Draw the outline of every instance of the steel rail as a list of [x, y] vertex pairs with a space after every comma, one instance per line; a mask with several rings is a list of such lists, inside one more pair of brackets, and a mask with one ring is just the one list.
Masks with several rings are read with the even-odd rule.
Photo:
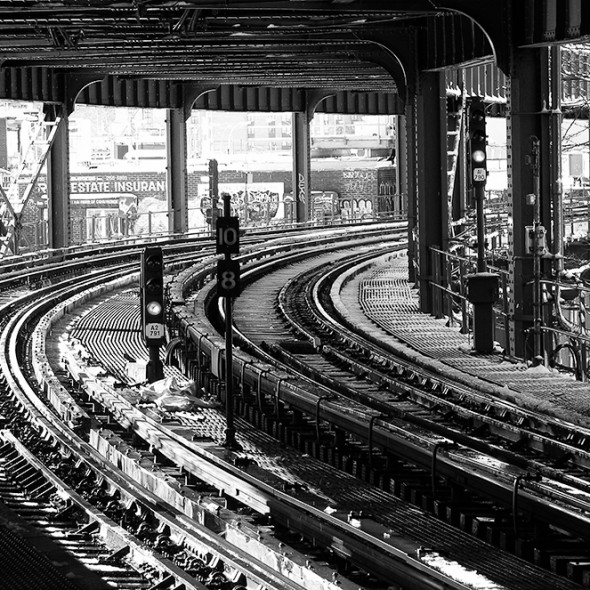
[[[91, 469], [105, 478], [126, 497], [135, 499], [153, 511], [157, 518], [176, 532], [177, 536], [185, 538], [185, 542], [204, 547], [227, 564], [248, 577], [252, 583], [276, 590], [302, 590], [302, 586], [276, 572], [267, 564], [259, 562], [242, 550], [200, 525], [169, 507], [163, 507], [162, 498], [142, 488], [140, 484], [113, 467], [93, 446], [83, 441], [66, 425], [55, 419], [55, 415], [39, 398], [22, 373], [17, 341], [24, 327], [48, 305], [46, 301], [35, 302], [29, 308], [21, 310], [20, 315], [12, 318], [0, 337], [0, 367], [11, 389], [29, 413], [30, 419], [36, 423], [65, 449], [72, 449]], [[203, 590], [207, 587], [189, 578], [178, 568], [168, 566], [164, 559], [162, 567], [180, 583], [186, 583], [188, 588]], [[91, 279], [83, 285], [77, 284], [75, 288], [77, 292], [88, 288], [101, 279]], [[67, 287], [62, 294], [53, 292], [50, 296], [53, 301], [72, 292]], [[87, 508], [74, 495], [71, 500], [88, 512]], [[119, 403], [112, 412], [121, 416], [122, 412]], [[151, 442], [155, 443], [165, 437], [160, 432]], [[94, 512], [90, 510], [89, 517], [93, 518]], [[8, 356], [3, 352], [8, 350]]]
[[[98, 468], [101, 473], [105, 471], [107, 466], [103, 459], [91, 447], [77, 441], [70, 429], [61, 426], [55, 419], [55, 415], [50, 412], [45, 405], [40, 402], [34, 392], [22, 380], [22, 372], [18, 378], [12, 378], [11, 369], [19, 366], [20, 357], [17, 346], [18, 333], [22, 327], [28, 324], [29, 318], [59, 299], [61, 294], [55, 292], [55, 287], [47, 287], [44, 292], [51, 292], [50, 296], [51, 304], [46, 301], [32, 303], [33, 308], [22, 312], [20, 319], [12, 318], [2, 335], [0, 343], [4, 350], [8, 347], [8, 360], [4, 354], [0, 362], [3, 372], [12, 389], [20, 395], [21, 401], [26, 399], [25, 405], [30, 413], [31, 419], [41, 423], [44, 430], [49, 432], [65, 446], [72, 447], [72, 443], [78, 452], [83, 456], [85, 461], [89, 461], [88, 456], [98, 460]], [[259, 565], [253, 568], [253, 560], [241, 557], [242, 566], [234, 555], [240, 552], [232, 549], [237, 569], [242, 569], [251, 579], [256, 576], [256, 571], [260, 571], [259, 583], [269, 588], [275, 587], [269, 569]], [[300, 588], [291, 581], [278, 575], [279, 580], [276, 584], [276, 588]], [[79, 291], [87, 288], [94, 281], [90, 279], [81, 284], [79, 280], [71, 278], [69, 282], [77, 283], [75, 290]], [[210, 538], [208, 543], [212, 548], [221, 546]], [[225, 561], [229, 561], [228, 543], [223, 556]], [[42, 293], [38, 292], [30, 297], [37, 297]], [[180, 529], [186, 529], [186, 521]], [[217, 549], [220, 555], [224, 553], [221, 549]], [[278, 574], [273, 574], [276, 580]], [[157, 505], [159, 500], [154, 500]], [[21, 386], [17, 385], [20, 380]]]
[[[14, 329], [13, 335], [9, 337], [8, 344], [10, 352], [10, 360], [13, 366], [18, 366], [19, 354], [17, 350], [16, 333], [20, 328], [28, 323], [28, 317], [22, 317], [15, 323], [14, 317], [10, 323], [10, 327]], [[39, 402], [33, 392], [28, 391], [28, 396], [34, 405], [35, 412], [38, 416], [46, 413], [42, 420], [44, 429], [54, 421], [55, 423], [55, 416], [47, 410], [45, 406]], [[37, 314], [40, 310], [48, 305], [47, 302], [40, 301], [33, 304], [34, 310], [29, 310], [26, 316], [32, 316]], [[47, 287], [46, 292], [52, 291], [51, 298], [52, 304], [59, 299], [59, 294], [55, 292], [55, 287]], [[73, 278], [69, 280], [77, 284], [76, 290], [86, 289], [87, 284], [79, 284], [79, 279]], [[283, 580], [277, 586], [277, 588], [291, 588], [292, 582]], [[112, 409], [122, 417], [121, 404], [117, 403]], [[3, 361], [5, 365], [0, 365], [7, 376], [10, 374], [8, 365]], [[101, 471], [105, 468], [104, 459], [99, 460], [99, 467]], [[0, 341], [0, 345], [6, 346], [7, 342], [5, 335]], [[264, 583], [266, 587], [270, 588], [275, 587], [266, 579]], [[250, 578], [252, 575], [252, 563], [246, 569], [249, 573]], [[155, 437], [154, 442], [161, 441], [163, 438], [160, 434]], [[83, 455], [92, 454], [92, 447], [84, 452]], [[36, 292], [32, 297], [38, 297], [42, 292]], [[15, 382], [11, 379], [11, 386], [15, 387]], [[69, 430], [66, 426], [66, 431], [69, 436]], [[86, 455], [84, 460], [87, 461]], [[67, 440], [64, 444], [68, 444]]]
[[[494, 448], [462, 433], [415, 416], [407, 409], [397, 410], [390, 404], [371, 401], [367, 398], [361, 399], [353, 388], [340, 387], [336, 390], [319, 372], [305, 373], [296, 371], [299, 377], [314, 385], [316, 393], [293, 391], [293, 387], [284, 387], [281, 397], [283, 402], [340, 427], [364, 440], [371, 438], [373, 444], [428, 467], [432, 461], [433, 449], [442, 441], [457, 441], [462, 447], [442, 452], [439, 461], [439, 474], [457, 481], [469, 481], [476, 491], [489, 495], [492, 491], [496, 499], [507, 505], [513, 501], [515, 479], [539, 471], [546, 476], [540, 483], [526, 476], [526, 485], [521, 485], [519, 492], [521, 510], [538, 514], [541, 505], [544, 516], [551, 522], [559, 522], [578, 534], [586, 536], [589, 522], [590, 496], [586, 487], [575, 489], [579, 478], [559, 476], [559, 471], [537, 461], [525, 460], [515, 452]], [[265, 363], [274, 363], [277, 371], [293, 372], [293, 367], [283, 361], [278, 363], [269, 350], [260, 349], [234, 326], [234, 335]], [[423, 366], [416, 366], [407, 362], [405, 369], [424, 380], [436, 384], [428, 389], [444, 391], [455, 385], [432, 372], [426, 372]], [[331, 330], [344, 335], [361, 350], [367, 348], [365, 342], [348, 328], [343, 329], [330, 319]], [[366, 407], [358, 407], [356, 417], [352, 410], [346, 412], [334, 399], [342, 396], [345, 391], [349, 398]], [[399, 389], [416, 397], [420, 395], [435, 399], [435, 395], [403, 383]], [[378, 384], [395, 381], [386, 374], [379, 374], [374, 368], [364, 367], [365, 374], [374, 373]], [[332, 268], [329, 275], [337, 275], [353, 264], [349, 262]], [[408, 420], [421, 429], [409, 434], [405, 425]], [[260, 268], [245, 272], [244, 277], [254, 277], [263, 273]], [[392, 364], [391, 349], [387, 355], [381, 354], [379, 361]], [[304, 327], [301, 331], [313, 344], [315, 336]], [[318, 407], [317, 401], [321, 395], [333, 396]], [[371, 354], [377, 354], [378, 346], [374, 345], [370, 350]], [[472, 418], [476, 413], [469, 410], [462, 410]], [[324, 311], [321, 320], [328, 322], [328, 314]], [[488, 395], [485, 400], [488, 404], [496, 401]], [[577, 449], [576, 454], [589, 456], [584, 451]], [[561, 447], [563, 453], [568, 451], [567, 444]], [[488, 458], [482, 462], [481, 453], [485, 453]], [[366, 425], [372, 419], [370, 432]], [[548, 437], [537, 437], [555, 443]], [[519, 428], [515, 426], [510, 429], [516, 433]], [[375, 420], [374, 411], [381, 413]], [[487, 416], [486, 420], [491, 424], [493, 419]], [[476, 445], [477, 453], [469, 449]], [[322, 389], [318, 388], [317, 383], [322, 383]], [[313, 290], [317, 298], [317, 290], [314, 286]], [[496, 427], [502, 424], [496, 420]], [[562, 428], [564, 423], [557, 421]], [[550, 477], [556, 480], [553, 484]]]

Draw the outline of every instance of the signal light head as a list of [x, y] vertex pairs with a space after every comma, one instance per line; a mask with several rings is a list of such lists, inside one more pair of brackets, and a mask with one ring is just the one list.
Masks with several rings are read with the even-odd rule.
[[155, 256], [147, 256], [144, 262], [145, 267], [151, 271], [157, 271], [161, 269], [162, 267], [162, 259]]
[[481, 130], [478, 129], [473, 132], [471, 136], [472, 141], [479, 142], [484, 142], [486, 141], [486, 137], [485, 133]]
[[483, 163], [486, 159], [486, 155], [484, 151], [482, 150], [474, 150], [471, 155], [473, 162], [478, 163]]
[[147, 247], [142, 254], [141, 261], [140, 285], [141, 289], [141, 320], [143, 337], [147, 346], [160, 346], [164, 341], [165, 335], [164, 331], [165, 321], [165, 301], [163, 272], [164, 268], [162, 252], [160, 247]]
[[145, 288], [147, 292], [156, 293], [160, 292], [162, 289], [162, 281], [157, 277], [153, 278], [151, 278], [147, 280], [145, 284]]
[[481, 99], [474, 99], [469, 106], [468, 128], [469, 152], [469, 162], [470, 169], [469, 174], [471, 181], [472, 187], [481, 187], [485, 184], [487, 175], [486, 152], [487, 137], [486, 132], [485, 105]]
[[157, 301], [152, 301], [148, 302], [145, 308], [147, 313], [152, 316], [157, 316], [161, 314], [162, 310], [162, 305]]

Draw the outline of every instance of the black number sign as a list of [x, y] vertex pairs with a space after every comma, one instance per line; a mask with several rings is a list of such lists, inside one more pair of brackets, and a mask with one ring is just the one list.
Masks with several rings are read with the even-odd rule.
[[238, 297], [240, 293], [240, 267], [238, 262], [233, 260], [220, 260], [217, 264], [217, 293], [219, 297]]
[[216, 233], [216, 250], [217, 254], [235, 254], [239, 253], [239, 223], [237, 217], [224, 217], [226, 216], [217, 218]]

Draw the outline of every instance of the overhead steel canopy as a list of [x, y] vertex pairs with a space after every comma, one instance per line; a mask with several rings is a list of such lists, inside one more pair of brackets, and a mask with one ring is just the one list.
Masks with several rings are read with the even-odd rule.
[[364, 54], [374, 50], [375, 45], [365, 38], [367, 31], [390, 31], [393, 27], [438, 13], [429, 1], [423, 0], [397, 2], [313, 1], [253, 2], [247, 0], [222, 2], [141, 0], [129, 1], [89, 0], [0, 0], [0, 58], [2, 67], [25, 67], [41, 66], [65, 72], [82, 71], [94, 74], [249, 85], [308, 88], [326, 87], [367, 91], [396, 91], [390, 72]]
[[[114, 86], [120, 81], [146, 80], [171, 87], [188, 82], [205, 86], [262, 87], [281, 89], [329, 89], [334, 91], [397, 94], [404, 98], [408, 86], [418, 70], [437, 69], [469, 63], [490, 63], [496, 59], [501, 67], [507, 63], [507, 46], [564, 42], [582, 38], [590, 33], [590, 3], [579, 0], [498, 0], [494, 3], [470, 0], [285, 0], [279, 1], [217, 0], [0, 0], [0, 97], [51, 100], [61, 96], [66, 85], [68, 101], [88, 83], [109, 80], [105, 87]], [[175, 98], [171, 95], [164, 102], [171, 105]], [[162, 89], [153, 85], [152, 94]]]

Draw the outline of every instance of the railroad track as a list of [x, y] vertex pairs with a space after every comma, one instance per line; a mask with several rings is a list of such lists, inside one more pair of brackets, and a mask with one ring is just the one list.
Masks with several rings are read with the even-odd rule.
[[[240, 421], [244, 434], [242, 451], [234, 452], [222, 448], [223, 422], [210, 410], [204, 416], [170, 415], [140, 410], [130, 395], [91, 376], [88, 366], [76, 370], [76, 358], [67, 359], [71, 377], [62, 377], [62, 385], [72, 378], [79, 387], [68, 393], [83, 396], [76, 404], [101, 424], [90, 428], [89, 447], [99, 455], [100, 473], [105, 473], [105, 462], [119, 464], [124, 475], [138, 476], [138, 468], [144, 466], [140, 479], [154, 488], [160, 501], [185, 510], [186, 496], [195, 485], [207, 505], [215, 505], [215, 498], [224, 498], [212, 514], [226, 517], [238, 499], [243, 503], [229, 518], [237, 527], [215, 521], [237, 548], [257, 548], [262, 561], [295, 564], [307, 577], [304, 581], [282, 580], [298, 587], [386, 588], [395, 580], [406, 588], [469, 588], [469, 583], [455, 572], [451, 575], [440, 564], [450, 565], [453, 560], [438, 551], [450, 540], [461, 541], [445, 524], [423, 516], [375, 486], [383, 475], [380, 452], [383, 437], [376, 411], [358, 402], [339, 401], [336, 394], [316, 385], [313, 397], [306, 400], [298, 388], [303, 381], [282, 369], [273, 373], [264, 353], [262, 362], [238, 352], [233, 374], [240, 391], [238, 412], [268, 431], [285, 434], [288, 439], [304, 450], [307, 457], [285, 447], [280, 450], [280, 469], [267, 460], [276, 452], [276, 440]], [[223, 399], [223, 363], [218, 352], [206, 358], [214, 346], [220, 347], [222, 340], [204, 319], [190, 318], [184, 310], [183, 323], [191, 339], [186, 343], [190, 357], [178, 357], [187, 373]], [[437, 532], [439, 543], [435, 548], [421, 546], [400, 535], [409, 524]], [[489, 582], [489, 562], [499, 556], [490, 554], [486, 545], [474, 539], [469, 548], [483, 566], [478, 583]], [[574, 588], [571, 583], [548, 574], [542, 579], [532, 574], [518, 588]], [[183, 291], [191, 281], [202, 287], [211, 276], [211, 261], [204, 261], [196, 272], [179, 277]], [[252, 251], [248, 258], [255, 277], [280, 264], [278, 250], [272, 250], [271, 259], [255, 262], [261, 255]], [[372, 481], [359, 488], [355, 480], [325, 469], [319, 459], [337, 462], [342, 467]], [[357, 412], [356, 441], [342, 427], [333, 428], [333, 418]], [[409, 497], [418, 488], [409, 483], [407, 467], [398, 462], [397, 486]], [[331, 487], [329, 495], [306, 484], [316, 473], [326, 478]], [[326, 250], [333, 237], [324, 237], [319, 248], [317, 243], [308, 245], [306, 255], [317, 256], [311, 265], [318, 266], [318, 249]], [[503, 556], [498, 563], [506, 571], [503, 588], [515, 587], [509, 572], [517, 565]], [[204, 290], [197, 294], [186, 293], [192, 307], [209, 298]], [[445, 477], [446, 452], [441, 449], [436, 473]], [[414, 479], [429, 488], [432, 479], [414, 470]], [[384, 501], [389, 508], [380, 516], [387, 524], [381, 525], [372, 510], [379, 511]], [[375, 246], [355, 245], [366, 257]], [[52, 379], [46, 374], [38, 376], [47, 390]], [[155, 464], [163, 466], [157, 483], [152, 470]], [[287, 256], [292, 263], [306, 254], [293, 252]], [[55, 326], [52, 320], [39, 329], [46, 334]], [[185, 293], [171, 296], [178, 309]], [[190, 486], [178, 495], [178, 487], [188, 478]], [[170, 527], [168, 537], [176, 545], [179, 538]], [[210, 520], [214, 517], [201, 511], [196, 519]], [[58, 412], [64, 417], [68, 408], [57, 403]], [[366, 463], [367, 435], [370, 431], [369, 459]], [[339, 496], [330, 481], [340, 481]], [[357, 489], [358, 498], [351, 503], [352, 489]], [[134, 440], [123, 435], [134, 431]], [[281, 413], [289, 425], [277, 419]], [[286, 251], [292, 247], [284, 244], [279, 247]], [[37, 359], [37, 366], [43, 366], [44, 359]], [[339, 436], [341, 447], [332, 443]], [[34, 348], [44, 347], [39, 340]], [[74, 308], [73, 301], [63, 305]], [[190, 364], [191, 356], [199, 362]], [[229, 563], [218, 557], [216, 562]]]
[[[311, 455], [338, 465], [366, 480], [377, 483], [384, 478], [383, 468], [372, 469], [371, 459], [367, 460], [367, 439], [381, 445], [383, 441], [376, 421], [376, 412], [348, 400], [338, 403], [338, 396], [324, 388], [297, 376], [283, 364], [278, 365], [268, 352], [262, 351], [255, 357], [249, 354], [250, 348], [238, 338], [231, 375], [239, 392], [237, 403], [238, 414], [285, 443], [299, 447], [307, 454], [302, 461], [308, 462]], [[208, 272], [202, 267], [179, 279], [173, 306], [177, 321], [175, 328], [185, 340], [185, 352], [178, 351], [178, 360], [199, 385], [223, 395], [224, 366], [223, 355], [224, 340], [215, 331], [214, 326], [223, 324], [222, 320], [214, 319], [210, 322], [191, 313], [183, 304], [190, 300], [190, 308], [201, 309], [214, 299], [206, 288], [193, 295], [191, 285], [201, 290]], [[505, 556], [483, 557], [469, 545], [474, 557], [470, 565], [504, 578], [508, 572], [526, 570], [528, 566], [502, 563]], [[556, 587], [562, 582], [546, 573], [535, 576], [506, 580], [507, 586], [522, 588], [528, 584], [535, 588], [545, 585]], [[281, 321], [278, 317], [253, 319], [256, 333], [266, 326], [263, 337], [266, 343]], [[268, 274], [274, 269], [281, 273], [280, 265], [267, 263], [247, 269], [245, 275], [254, 277]], [[400, 468], [395, 478], [399, 489], [412, 493], [411, 475]], [[389, 520], [390, 530], [407, 529], [388, 512], [371, 504], [376, 513], [384, 515], [381, 522]], [[453, 547], [447, 541], [455, 536], [448, 528], [436, 538], [436, 547]], [[271, 304], [264, 306], [256, 293], [245, 305], [255, 311], [272, 308]], [[430, 488], [430, 478], [414, 469], [414, 480], [419, 480], [422, 487]], [[480, 518], [480, 534], [491, 529], [490, 517], [485, 523]], [[316, 257], [308, 266], [318, 266], [318, 249], [308, 253]], [[376, 567], [364, 554], [361, 559], [366, 567]], [[263, 287], [260, 292], [275, 293], [274, 286]], [[335, 473], [325, 472], [325, 479], [342, 477]], [[360, 558], [349, 551], [349, 561]], [[280, 276], [275, 282], [280, 286], [285, 282]], [[294, 341], [293, 334], [288, 334], [285, 341]], [[495, 564], [485, 563], [488, 558], [497, 560]], [[287, 262], [295, 265], [296, 259], [292, 256]], [[314, 346], [307, 343], [304, 349], [311, 350]], [[289, 273], [294, 278], [298, 273], [292, 269]], [[413, 516], [403, 521], [419, 521]], [[365, 518], [368, 523], [373, 521], [373, 515]], [[383, 458], [375, 456], [375, 465]], [[432, 522], [422, 525], [425, 531]], [[420, 538], [420, 534], [414, 531], [414, 538]], [[446, 583], [461, 584], [458, 580]], [[308, 528], [308, 536], [315, 534]], [[435, 444], [441, 441], [437, 435]]]
[[[356, 588], [328, 565], [315, 563], [315, 567], [308, 567], [304, 552], [294, 549], [286, 554], [284, 542], [277, 542], [272, 552], [260, 539], [260, 526], [250, 522], [244, 507], [239, 514], [218, 503], [210, 493], [213, 484], [226, 486], [228, 474], [217, 474], [214, 482], [198, 482], [193, 473], [203, 471], [201, 466], [188, 470], [182, 464], [167, 463], [158, 445], [165, 437], [174, 442], [173, 429], [161, 427], [144, 414], [135, 418], [133, 404], [125, 407], [116, 391], [99, 391], [87, 374], [76, 373], [74, 359], [69, 359], [71, 374], [82, 388], [73, 387], [58, 365], [54, 373], [44, 355], [44, 342], [32, 325], [46, 311], [70, 307], [73, 303], [64, 299], [75, 291], [77, 300], [86, 299], [92, 282], [104, 282], [104, 278], [96, 276], [85, 284], [77, 277], [72, 279], [72, 292], [62, 284], [63, 293], [57, 292], [54, 284], [46, 290], [51, 292], [49, 301], [42, 299], [43, 289], [28, 297], [37, 301], [22, 302], [18, 311], [11, 309], [10, 319], [4, 323], [0, 344], [2, 348], [2, 393], [13, 415], [9, 419], [27, 441], [35, 440], [40, 436], [49, 438], [60, 454], [75, 461], [68, 473], [75, 475], [67, 490], [79, 480], [103, 491], [94, 507], [95, 512], [108, 506], [116, 525], [123, 526], [130, 502], [142, 516], [143, 523], [130, 523], [132, 540], [127, 539], [125, 554], [132, 542], [141, 547], [147, 543], [152, 550], [149, 565], [157, 574], [159, 587], [232, 588], [251, 587], [293, 589], [320, 587]], [[118, 470], [106, 462], [105, 452], [119, 464], [132, 465], [143, 486], [132, 480], [124, 468]], [[259, 549], [266, 559], [274, 555], [274, 567], [248, 554], [242, 546]], [[158, 554], [160, 548], [154, 545], [155, 532], [159, 532], [168, 555]], [[213, 531], [198, 530], [194, 520], [213, 522]], [[241, 470], [234, 469], [235, 487], [242, 492], [250, 486], [235, 475]], [[142, 422], [146, 429], [136, 428], [134, 438], [128, 441], [125, 432]], [[148, 522], [151, 529], [151, 537], [144, 537], [140, 525]], [[187, 445], [176, 438], [179, 452], [189, 456]], [[164, 460], [159, 479], [153, 476], [153, 467]], [[300, 570], [296, 581], [282, 571]], [[144, 492], [146, 482], [155, 487], [156, 495]], [[191, 484], [178, 491], [179, 482], [191, 478]], [[170, 551], [184, 558], [170, 564]], [[33, 374], [40, 383], [41, 392], [33, 388]], [[207, 504], [209, 511], [201, 505], [205, 493], [211, 499]], [[41, 396], [51, 403], [51, 410], [39, 401]], [[219, 541], [220, 530], [232, 541]], [[191, 515], [190, 526], [185, 519], [187, 509]], [[180, 502], [185, 514], [176, 514]], [[35, 355], [29, 357], [28, 350], [32, 345]], [[145, 465], [138, 476], [137, 465]], [[161, 508], [163, 497], [169, 506]], [[121, 269], [122, 274], [130, 275], [128, 269]], [[27, 375], [23, 375], [18, 366], [23, 366]], [[50, 329], [47, 322], [41, 331]], [[128, 276], [121, 281], [134, 280]], [[110, 532], [103, 537], [111, 538]]]
[[[370, 335], [361, 333], [334, 310], [328, 292], [331, 278], [342, 272], [341, 267], [322, 275], [321, 279], [313, 288], [313, 297], [307, 298], [304, 312], [299, 304], [303, 299], [300, 284], [307, 281], [297, 281], [285, 287], [279, 295], [281, 313], [292, 328], [309, 341], [320, 343], [322, 355], [312, 355], [308, 364], [314, 380], [338, 387], [325, 373], [329, 362], [334, 372], [344, 371], [378, 385], [384, 394], [356, 395], [356, 397], [384, 414], [401, 417], [418, 425], [426, 424], [421, 417], [426, 409], [431, 411], [432, 419], [427, 426], [456, 443], [468, 442], [471, 446], [492, 456], [509, 461], [543, 476], [577, 488], [584, 492], [590, 491], [588, 480], [581, 476], [589, 466], [588, 439], [590, 432], [580, 427], [500, 400], [492, 400], [489, 394], [468, 387], [465, 377], [458, 375], [464, 383], [441, 377], [435, 370], [411, 362], [403, 352], [386, 349]], [[275, 348], [277, 355], [295, 365], [298, 361], [286, 352]], [[390, 397], [398, 397], [400, 408], [396, 409], [395, 402], [382, 403], [382, 397]], [[542, 461], [542, 456], [554, 458], [549, 464]], [[345, 387], [346, 393], [351, 396], [356, 394]], [[314, 371], [313, 362], [320, 362]], [[501, 447], [502, 439], [509, 446]], [[563, 469], [567, 463], [572, 469]]]
[[[311, 287], [310, 277], [291, 271], [291, 280], [280, 290], [274, 286], [285, 284], [284, 271], [252, 288], [252, 295], [237, 303], [235, 319], [240, 345], [280, 371], [294, 370], [325, 387], [316, 396], [315, 412], [310, 403], [298, 405], [314, 420], [318, 440], [326, 428], [343, 432], [335, 444], [333, 432], [324, 446], [360, 446], [359, 459], [374, 480], [442, 517], [537, 562], [567, 572], [550, 555], [561, 548], [561, 561], [574, 563], [586, 555], [588, 489], [585, 477], [587, 432], [583, 429], [522, 408], [445, 379], [422, 364], [411, 363], [406, 354], [381, 347], [330, 317], [329, 300], [320, 296], [321, 286]], [[393, 455], [406, 464], [384, 476], [383, 464]], [[540, 526], [546, 531], [544, 541], [535, 548], [530, 536]], [[477, 492], [477, 496], [453, 500], [451, 494], [460, 488]], [[343, 412], [337, 402], [345, 398], [361, 405]], [[328, 275], [316, 262], [310, 265], [309, 275]], [[581, 582], [583, 577], [573, 564], [567, 574]], [[269, 312], [274, 298], [280, 314]], [[417, 480], [416, 485], [403, 485], [403, 479]], [[334, 276], [342, 272], [342, 267], [331, 271]], [[256, 402], [261, 411], [265, 403]], [[415, 465], [424, 470], [420, 476]]]
[[[469, 447], [512, 465], [534, 476], [531, 480], [541, 480], [537, 489], [541, 495], [545, 494], [548, 502], [562, 502], [576, 512], [586, 512], [590, 489], [587, 474], [590, 456], [589, 429], [540, 412], [521, 407], [506, 398], [492, 396], [484, 384], [478, 387], [473, 380], [458, 372], [454, 375], [455, 379], [443, 378], [435, 368], [410, 362], [402, 348], [395, 350], [376, 341], [372, 335], [359, 332], [358, 326], [352, 327], [349, 322], [334, 310], [332, 303], [335, 290], [329, 288], [337, 271], [332, 270], [331, 275], [324, 275], [314, 288], [313, 298], [308, 301], [315, 325], [323, 323], [322, 332], [337, 330], [342, 338], [340, 347], [327, 345], [324, 349], [326, 356], [355, 374], [363, 376], [410, 406], [392, 413], [418, 425], [423, 424], [424, 411], [428, 410], [428, 426], [449, 440]], [[583, 534], [586, 529], [584, 522], [573, 526], [573, 531]], [[356, 348], [358, 360], [350, 359], [350, 347]], [[387, 414], [387, 406], [380, 406], [379, 410]], [[541, 491], [542, 484], [548, 486]]]
[[[0, 497], [2, 505], [2, 520], [17, 529], [36, 530], [31, 535], [38, 545], [38, 559], [46, 561], [45, 567], [50, 571], [53, 563], [61, 564], [61, 587], [70, 589], [81, 587], [90, 589], [127, 588], [146, 589], [152, 587], [159, 580], [158, 571], [149, 566], [149, 556], [132, 555], [130, 550], [120, 551], [102, 541], [105, 534], [115, 537], [126, 548], [130, 547], [124, 540], [125, 535], [116, 524], [106, 519], [102, 522], [93, 515], [91, 507], [82, 497], [64, 488], [55, 476], [54, 471], [63, 477], [67, 471], [76, 469], [75, 463], [67, 463], [47, 440], [35, 445], [36, 452], [45, 451], [47, 464], [42, 463], [8, 431], [0, 431]], [[13, 587], [26, 588], [29, 582], [29, 572], [10, 571], [7, 577], [13, 576]], [[44, 578], [34, 581], [40, 589], [47, 587], [47, 582]], [[21, 580], [14, 580], [20, 574]]]
[[[138, 503], [146, 502], [145, 518], [151, 513], [154, 522], [156, 515], [162, 517], [162, 511], [154, 507], [158, 501], [129, 481], [122, 481], [114, 474], [102, 496], [95, 498], [97, 505], [89, 508], [73, 490], [74, 486], [82, 484], [91, 478], [93, 484], [100, 486], [104, 482], [109, 470], [104, 461], [85, 441], [74, 433], [87, 429], [91, 420], [90, 413], [85, 410], [67, 390], [54, 386], [35, 391], [31, 385], [33, 372], [42, 372], [46, 378], [50, 372], [46, 364], [39, 365], [39, 358], [27, 353], [31, 334], [32, 318], [52, 307], [62, 298], [84, 290], [104, 281], [106, 273], [112, 281], [115, 272], [111, 270], [97, 272], [83, 281], [78, 278], [62, 281], [60, 288], [48, 287], [49, 299], [39, 298], [39, 291], [26, 297], [31, 301], [21, 303], [19, 308], [5, 324], [0, 340], [2, 348], [2, 391], [6, 412], [12, 412], [9, 420], [24, 440], [34, 443], [40, 437], [49, 438], [56, 453], [63, 457], [60, 466], [67, 459], [74, 464], [65, 467], [65, 476], [69, 475], [71, 479], [53, 483], [59, 487], [64, 503], [86, 513], [88, 522], [82, 526], [86, 534], [98, 526], [104, 546], [101, 551], [111, 554], [109, 565], [104, 567], [104, 578], [115, 584], [112, 574], [120, 557], [130, 556], [129, 566], [135, 565], [135, 575], [118, 580], [116, 588], [132, 588], [137, 586], [137, 578], [145, 577], [145, 587], [152, 587], [155, 582], [162, 583], [162, 588], [179, 586], [202, 590], [208, 587], [163, 556], [143, 546], [145, 539], [138, 534], [141, 523], [136, 524], [135, 539], [127, 533], [121, 534], [120, 523], [101, 520], [97, 511], [102, 501], [106, 516], [125, 516], [125, 503], [131, 501]], [[83, 559], [84, 554], [81, 548], [85, 540], [78, 537], [70, 548], [71, 556]], [[18, 454], [26, 464], [21, 468], [24, 473], [30, 472], [32, 459], [19, 447]], [[51, 403], [53, 409], [65, 422], [60, 422], [48, 407], [41, 402], [42, 398]], [[187, 538], [186, 527], [177, 524], [175, 534]], [[186, 561], [189, 571], [198, 557], [190, 554]], [[188, 545], [185, 540], [181, 546], [176, 546], [176, 553], [182, 555]], [[50, 459], [44, 470], [47, 478], [53, 466]], [[165, 535], [169, 547], [174, 546], [169, 533]], [[203, 565], [212, 573], [216, 572], [216, 567]], [[150, 570], [151, 576], [144, 577], [144, 569]], [[38, 474], [43, 470], [36, 464], [34, 469]], [[26, 380], [20, 365], [29, 374]], [[121, 273], [130, 273], [126, 267]]]

